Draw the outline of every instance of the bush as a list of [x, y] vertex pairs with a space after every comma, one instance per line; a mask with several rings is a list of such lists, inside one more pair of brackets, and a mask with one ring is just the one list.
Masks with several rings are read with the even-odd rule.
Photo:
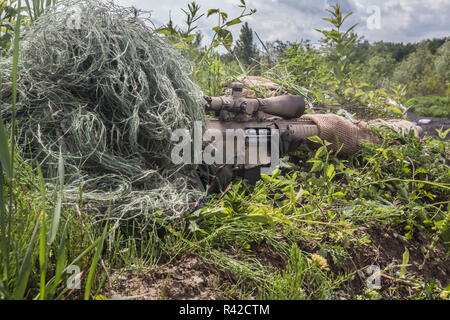
[[428, 96], [423, 97], [416, 97], [411, 99], [407, 101], [406, 105], [409, 109], [409, 111], [416, 113], [423, 116], [436, 117], [446, 118], [450, 118], [450, 97]]

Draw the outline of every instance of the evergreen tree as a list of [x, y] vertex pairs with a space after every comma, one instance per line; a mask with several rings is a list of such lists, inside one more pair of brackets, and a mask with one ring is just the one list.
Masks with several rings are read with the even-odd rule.
[[248, 66], [254, 63], [254, 60], [258, 58], [258, 51], [253, 41], [253, 30], [249, 26], [247, 22], [242, 26], [239, 39], [236, 43], [235, 49], [234, 50], [239, 60], [244, 64]]

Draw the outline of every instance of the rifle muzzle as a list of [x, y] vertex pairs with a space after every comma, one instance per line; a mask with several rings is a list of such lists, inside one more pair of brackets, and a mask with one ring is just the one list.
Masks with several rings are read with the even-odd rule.
[[305, 111], [305, 103], [304, 99], [299, 96], [293, 95], [285, 95], [281, 96], [265, 99], [256, 99], [260, 102], [259, 110], [272, 115], [281, 117], [287, 119], [297, 118], [302, 116]]

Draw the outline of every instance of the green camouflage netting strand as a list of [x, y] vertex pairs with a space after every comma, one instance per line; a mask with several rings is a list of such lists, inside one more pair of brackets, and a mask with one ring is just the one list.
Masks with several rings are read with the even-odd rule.
[[[125, 8], [95, 0], [76, 1], [65, 1], [44, 14], [24, 35], [20, 48], [19, 82], [17, 115], [20, 130], [19, 145], [24, 155], [38, 160], [50, 182], [57, 177], [58, 158], [61, 149], [65, 162], [66, 181], [65, 190], [66, 199], [76, 201], [81, 184], [84, 198], [97, 213], [103, 214], [111, 202], [112, 217], [126, 219], [138, 216], [151, 217], [155, 215], [170, 219], [184, 216], [196, 207], [205, 194], [193, 166], [173, 166], [170, 156], [173, 143], [170, 138], [174, 129], [193, 128], [193, 121], [204, 121], [204, 112], [201, 105], [202, 93], [190, 78], [192, 67], [150, 27], [148, 16], [143, 16], [133, 8]], [[2, 102], [1, 113], [4, 120], [10, 119], [11, 84], [6, 82], [0, 88]], [[0, 69], [3, 80], [11, 79], [11, 58], [0, 62]]]

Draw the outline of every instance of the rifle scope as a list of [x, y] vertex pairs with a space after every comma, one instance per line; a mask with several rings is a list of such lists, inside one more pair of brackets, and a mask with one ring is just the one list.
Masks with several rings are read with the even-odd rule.
[[242, 97], [243, 89], [242, 83], [233, 83], [233, 90], [231, 96], [211, 97], [205, 97], [208, 109], [214, 111], [222, 111], [222, 110], [236, 114], [241, 114], [254, 115], [259, 112], [263, 112], [268, 114], [286, 119], [291, 119], [301, 117], [305, 111], [305, 102], [302, 97], [294, 95], [285, 95], [264, 99], [247, 99]]

